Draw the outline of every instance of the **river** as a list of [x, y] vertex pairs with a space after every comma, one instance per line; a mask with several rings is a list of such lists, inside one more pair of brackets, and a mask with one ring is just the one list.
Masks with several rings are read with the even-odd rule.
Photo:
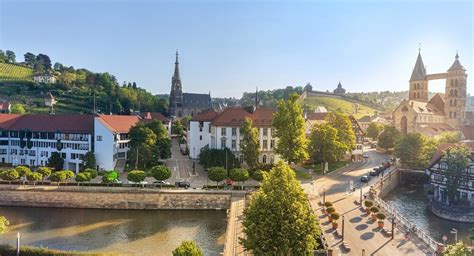
[[401, 213], [409, 219], [410, 219], [420, 228], [427, 231], [429, 235], [441, 243], [443, 235], [446, 235], [448, 239], [448, 243], [454, 243], [454, 234], [449, 233], [451, 229], [454, 228], [458, 230], [458, 239], [462, 240], [466, 243], [471, 243], [468, 239], [469, 235], [469, 228], [474, 227], [474, 224], [470, 223], [463, 223], [442, 219], [433, 214], [428, 208], [428, 201], [422, 186], [408, 185], [399, 187], [390, 193], [384, 200], [392, 205]]
[[17, 232], [20, 232], [22, 245], [39, 246], [64, 250], [100, 252], [114, 252], [126, 255], [169, 255], [184, 240], [195, 240], [202, 248], [205, 255], [219, 255], [223, 248], [226, 226], [226, 211], [195, 211], [175, 210], [171, 211], [113, 210], [84, 209], [42, 208], [14, 207], [0, 207], [0, 214], [8, 218], [11, 224], [10, 231], [0, 237], [0, 244], [15, 244]]

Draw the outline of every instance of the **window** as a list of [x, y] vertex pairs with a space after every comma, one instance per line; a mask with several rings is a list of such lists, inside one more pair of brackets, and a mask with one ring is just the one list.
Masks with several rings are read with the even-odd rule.
[[265, 155], [263, 155], [262, 160], [262, 161], [265, 165], [267, 162], [267, 156]]
[[61, 158], [65, 159], [66, 157], [66, 153], [61, 153]]
[[458, 80], [456, 78], [454, 85], [456, 88], [458, 85]]
[[221, 128], [221, 136], [226, 136], [226, 128]]
[[211, 133], [211, 125], [209, 125], [208, 128], [208, 132]]
[[270, 149], [273, 149], [275, 145], [275, 140], [271, 140], [270, 143]]
[[[264, 141], [263, 139], [263, 149], [266, 150], [268, 149], [268, 143], [266, 142], [269, 142], [265, 139]], [[265, 128], [264, 130], [266, 130]]]
[[268, 129], [267, 128], [263, 128], [263, 136], [267, 136], [268, 132]]
[[102, 141], [103, 139], [104, 138], [100, 135], [97, 136], [97, 141]]
[[232, 128], [232, 136], [236, 136], [237, 130], [237, 128]]
[[232, 148], [232, 149], [236, 149], [236, 141], [234, 138], [232, 141], [232, 146], [231, 144]]
[[202, 142], [202, 135], [200, 135], [200, 139]]
[[270, 158], [270, 163], [273, 164], [274, 162], [274, 155], [271, 155]]
[[226, 138], [221, 138], [221, 148], [225, 148], [226, 146]]

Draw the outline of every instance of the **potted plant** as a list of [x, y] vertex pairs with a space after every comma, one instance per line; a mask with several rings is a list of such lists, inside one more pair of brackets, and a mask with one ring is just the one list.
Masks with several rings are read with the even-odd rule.
[[378, 207], [374, 206], [370, 208], [370, 210], [372, 213], [372, 220], [375, 221], [376, 221], [377, 217], [376, 215], [379, 211]]
[[331, 207], [328, 207], [326, 210], [328, 214], [328, 220], [331, 222], [332, 221], [331, 214], [335, 212], [335, 208]]
[[379, 228], [383, 228], [384, 226], [384, 220], [386, 217], [386, 215], [380, 212], [378, 213], [376, 214], [378, 215], [376, 215], [379, 220], [378, 222], [378, 226]]
[[332, 225], [333, 229], [337, 229], [338, 227], [338, 220], [340, 216], [339, 213], [335, 212], [332, 212], [330, 216], [333, 221], [332, 220]]
[[328, 208], [333, 206], [331, 202], [330, 201], [326, 201], [324, 204], [325, 208], [323, 209], [324, 211], [324, 213], [328, 214], [327, 209]]
[[366, 200], [365, 202], [364, 200], [365, 207], [366, 205], [366, 210], [367, 214], [370, 214], [370, 209], [373, 205], [373, 202], [368, 200]]

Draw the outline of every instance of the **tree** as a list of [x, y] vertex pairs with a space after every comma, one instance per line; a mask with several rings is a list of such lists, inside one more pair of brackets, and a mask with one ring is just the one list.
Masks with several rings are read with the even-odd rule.
[[47, 167], [39, 167], [37, 171], [36, 172], [41, 174], [43, 179], [49, 176], [52, 172], [51, 168]]
[[11, 113], [14, 114], [25, 114], [26, 112], [24, 105], [19, 103], [15, 103], [11, 105]]
[[180, 121], [178, 120], [174, 122], [173, 121], [172, 128], [172, 133], [181, 137], [184, 135], [184, 127]]
[[347, 147], [341, 143], [338, 139], [338, 130], [333, 127], [327, 122], [319, 125], [315, 125], [311, 133], [310, 139], [309, 150], [312, 160], [317, 163], [330, 162], [335, 162], [342, 158], [346, 151]]
[[20, 178], [19, 174], [18, 173], [15, 169], [9, 169], [9, 170], [2, 172], [2, 177], [0, 177], [4, 180], [9, 181], [9, 184], [11, 184], [11, 181], [14, 181]]
[[238, 183], [239, 186], [240, 184], [240, 182], [244, 182], [248, 180], [249, 178], [249, 173], [246, 169], [240, 168], [234, 168], [229, 171], [229, 176], [233, 181], [237, 181]]
[[253, 128], [252, 120], [250, 118], [246, 117], [244, 122], [241, 127], [241, 137], [244, 136], [240, 143], [240, 149], [244, 159], [248, 166], [252, 169], [256, 168], [258, 164], [258, 158], [260, 154], [260, 146], [258, 134], [258, 130], [255, 128]]
[[371, 122], [368, 127], [366, 132], [368, 137], [372, 138], [373, 140], [377, 140], [378, 137], [383, 128], [380, 124], [373, 122]]
[[347, 115], [337, 112], [330, 112], [326, 117], [326, 121], [331, 125], [338, 131], [337, 133], [338, 141], [344, 145], [346, 149], [345, 150], [346, 152], [355, 149], [355, 134], [352, 125], [352, 123]]
[[244, 210], [243, 231], [246, 236], [240, 241], [246, 250], [250, 251], [255, 255], [312, 255], [317, 246], [316, 240], [321, 233], [315, 216], [309, 206], [308, 200], [299, 182], [296, 178], [294, 171], [287, 165], [280, 160], [273, 169], [265, 175], [259, 191], [254, 194], [250, 200], [248, 207]]
[[158, 166], [154, 166], [151, 170], [151, 173], [152, 177], [156, 179], [158, 181], [163, 181], [170, 178], [171, 176], [171, 170], [167, 167], [163, 165], [156, 165]]
[[470, 150], [467, 146], [460, 144], [462, 145], [457, 145], [447, 148], [444, 152], [443, 157], [440, 162], [445, 163], [447, 167], [445, 171], [446, 185], [447, 198], [450, 205], [458, 203], [461, 201], [459, 197], [459, 192], [458, 190], [460, 182], [465, 177], [461, 174], [467, 167], [470, 160]]
[[253, 173], [252, 178], [257, 181], [262, 181], [263, 179], [263, 171], [261, 170], [257, 170]]
[[397, 141], [401, 134], [394, 126], [385, 126], [383, 130], [380, 134], [378, 138], [378, 146], [385, 149], [385, 150], [389, 150], [395, 146], [395, 142]]
[[11, 63], [15, 63], [16, 61], [16, 56], [14, 52], [10, 50], [7, 50], [6, 52], [7, 62]]
[[47, 178], [52, 182], [57, 182], [59, 186], [59, 183], [64, 181], [66, 180], [68, 176], [67, 175], [64, 171], [58, 171], [53, 173]]
[[300, 162], [308, 158], [308, 154], [306, 150], [308, 142], [305, 135], [305, 123], [302, 112], [302, 108], [297, 101], [299, 97], [295, 92], [289, 96], [288, 100], [278, 100], [277, 105], [277, 111], [274, 115], [272, 125], [274, 129], [274, 135], [278, 138], [276, 152], [289, 163], [294, 162]]
[[173, 256], [201, 256], [203, 255], [201, 247], [196, 245], [197, 244], [193, 241], [183, 241], [179, 247], [178, 247], [172, 252]]
[[8, 218], [7, 220], [4, 216], [0, 216], [0, 234], [1, 234], [5, 233], [8, 229], [9, 223]]
[[471, 250], [470, 250], [466, 247], [462, 241], [460, 241], [455, 244], [449, 245], [446, 249], [443, 254], [445, 256], [466, 256], [471, 255]]
[[0, 50], [0, 63], [5, 63], [7, 59], [7, 57], [4, 51], [2, 50]]
[[114, 170], [110, 170], [112, 171], [107, 171], [102, 177], [102, 183], [105, 184], [112, 184], [116, 182], [118, 178], [118, 173]]
[[28, 174], [32, 172], [30, 168], [26, 166], [19, 166], [15, 167], [15, 169], [18, 173], [20, 178], [27, 176]]
[[236, 168], [240, 167], [240, 163], [233, 153], [229, 148], [219, 149], [211, 149], [206, 147], [200, 150], [199, 156], [199, 160], [200, 164], [207, 168], [218, 166], [222, 166], [229, 169]]
[[24, 54], [24, 58], [25, 62], [29, 67], [33, 67], [34, 66], [36, 61], [36, 56], [32, 53], [28, 52]]
[[146, 173], [144, 171], [138, 170], [132, 170], [134, 171], [130, 171], [127, 175], [127, 179], [132, 182], [136, 183], [140, 183], [144, 181], [146, 177]]
[[48, 166], [53, 168], [56, 170], [54, 171], [59, 171], [63, 168], [64, 164], [64, 160], [60, 155], [58, 152], [52, 152], [51, 155], [48, 160]]
[[[135, 159], [135, 168], [138, 168], [139, 165], [146, 167], [146, 161], [142, 160], [140, 163], [140, 159], [139, 155], [146, 155], [150, 153], [151, 149], [156, 143], [157, 137], [155, 133], [150, 128], [146, 127], [141, 123], [138, 124], [131, 128], [129, 132], [131, 150], [134, 151], [135, 155], [133, 155]], [[147, 158], [142, 158], [145, 159]]]
[[207, 170], [208, 177], [211, 181], [215, 181], [217, 184], [218, 187], [218, 183], [222, 181], [227, 178], [228, 174], [227, 175], [227, 170], [222, 167], [212, 167]]
[[147, 123], [145, 126], [153, 131], [157, 138], [156, 141], [157, 150], [156, 150], [158, 154], [158, 158], [162, 159], [166, 159], [171, 157], [171, 140], [168, 136], [168, 133], [166, 129], [163, 125], [161, 121], [157, 120]]
[[461, 139], [461, 132], [457, 131], [452, 131], [454, 132], [444, 132], [439, 135], [435, 137], [439, 144], [450, 143], [456, 143], [460, 141]]
[[79, 183], [77, 184], [80, 185], [80, 183], [87, 182], [89, 182], [92, 178], [91, 174], [87, 172], [81, 172], [83, 173], [78, 173], [75, 178], [75, 181]]
[[83, 162], [83, 168], [86, 169], [95, 169], [96, 167], [96, 158], [94, 153], [90, 151], [84, 155]]
[[424, 140], [423, 136], [419, 133], [411, 133], [403, 135], [397, 142], [394, 149], [394, 153], [401, 161], [402, 165], [406, 167], [410, 167], [414, 168], [419, 166], [421, 158], [423, 143], [424, 145]]
[[40, 53], [36, 56], [34, 70], [37, 72], [41, 72], [48, 71], [51, 69], [52, 65], [49, 56]]
[[33, 185], [36, 185], [36, 182], [41, 180], [43, 179], [43, 175], [41, 173], [37, 172], [31, 172], [27, 174], [26, 177], [28, 181], [33, 182]]

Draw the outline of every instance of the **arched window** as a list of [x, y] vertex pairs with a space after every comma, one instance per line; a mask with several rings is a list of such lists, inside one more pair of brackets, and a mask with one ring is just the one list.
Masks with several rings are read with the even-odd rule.
[[449, 104], [449, 106], [452, 106], [452, 99], [450, 99]]
[[450, 96], [453, 96], [453, 89], [451, 89], [449, 93]]
[[420, 92], [417, 93], [417, 98], [420, 98]]
[[456, 78], [455, 81], [454, 86], [457, 87], [458, 85], [458, 80]]
[[453, 117], [456, 118], [457, 116], [457, 112], [453, 112]]
[[270, 158], [270, 163], [273, 164], [274, 162], [274, 155], [271, 155]]
[[455, 86], [454, 85], [454, 80], [452, 78], [450, 82], [451, 83], [451, 87]]
[[265, 165], [267, 162], [267, 156], [265, 155], [263, 155], [262, 161]]
[[458, 97], [456, 96], [458, 96], [458, 91], [456, 90], [454, 90], [454, 96]]
[[453, 106], [457, 106], [457, 101], [458, 100], [454, 99]]

